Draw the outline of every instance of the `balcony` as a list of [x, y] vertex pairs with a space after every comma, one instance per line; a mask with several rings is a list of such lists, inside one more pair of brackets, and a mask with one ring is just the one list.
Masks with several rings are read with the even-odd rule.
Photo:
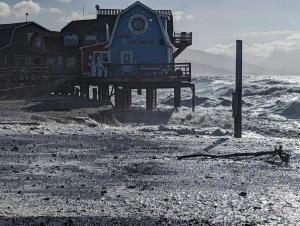
[[183, 45], [192, 45], [192, 32], [182, 32], [178, 33], [178, 32], [176, 33], [175, 31], [173, 38], [173, 44], [176, 46], [185, 44]]
[[176, 82], [185, 81], [191, 81], [191, 63], [175, 63], [173, 64], [117, 64], [119, 65], [113, 64], [108, 65], [104, 70], [100, 70], [94, 77], [91, 76], [83, 77], [87, 79], [102, 80], [106, 82], [149, 82], [172, 81]]

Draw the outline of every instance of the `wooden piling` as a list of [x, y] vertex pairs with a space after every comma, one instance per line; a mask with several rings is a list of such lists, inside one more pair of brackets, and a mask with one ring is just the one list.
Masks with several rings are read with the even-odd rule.
[[125, 91], [125, 98], [126, 104], [125, 102], [126, 108], [127, 109], [129, 109], [132, 104], [132, 90], [129, 88], [128, 87]]
[[195, 103], [196, 105], [195, 100], [196, 96], [195, 91], [195, 86], [194, 83], [191, 89], [192, 89], [192, 111], [195, 112]]
[[96, 101], [98, 100], [98, 97], [97, 88], [93, 88], [92, 90], [93, 96], [93, 100]]
[[[102, 102], [105, 104], [109, 103], [111, 100], [110, 100], [109, 85], [102, 85], [101, 94], [102, 98]], [[117, 88], [116, 86], [115, 88]]]
[[154, 89], [153, 92], [153, 96], [154, 94], [153, 99], [154, 108], [157, 108], [157, 89]]
[[122, 109], [122, 92], [120, 87], [116, 86], [114, 87], [115, 93], [115, 108], [118, 112], [119, 111]]
[[177, 87], [175, 88], [174, 89], [174, 108], [177, 109], [179, 107], [181, 107], [181, 87]]
[[235, 92], [233, 95], [233, 105], [234, 125], [234, 137], [237, 138], [241, 138], [242, 136], [242, 50], [243, 44], [241, 40], [237, 40], [236, 43], [236, 85]]
[[75, 87], [75, 96], [78, 97], [80, 96], [80, 89], [77, 87]]
[[85, 88], [85, 95], [86, 99], [90, 99], [89, 86], [90, 85], [85, 85], [84, 90]]
[[100, 85], [98, 85], [98, 101], [101, 102], [103, 101], [102, 94], [102, 86]]
[[154, 105], [155, 89], [149, 88], [147, 88], [146, 91], [146, 110], [149, 111], [153, 111], [155, 106]]
[[80, 84], [80, 97], [83, 98], [84, 98], [84, 85], [82, 84]]

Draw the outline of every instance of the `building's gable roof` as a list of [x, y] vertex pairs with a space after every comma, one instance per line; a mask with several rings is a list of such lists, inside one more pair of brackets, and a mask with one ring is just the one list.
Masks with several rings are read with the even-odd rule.
[[160, 28], [160, 29], [165, 40], [166, 45], [172, 47], [172, 44], [168, 35], [163, 26], [162, 22], [160, 18], [160, 14], [159, 14], [147, 6], [142, 3], [138, 1], [136, 2], [118, 14], [117, 20], [114, 27], [112, 35], [110, 41], [107, 46], [107, 47], [111, 46], [112, 43], [117, 29], [120, 18], [123, 15], [127, 12], [131, 10], [133, 8], [137, 6], [140, 6], [144, 8], [155, 15], [156, 15]]
[[2, 50], [8, 47], [12, 44], [13, 38], [16, 30], [23, 27], [30, 25], [34, 25], [48, 32], [51, 32], [48, 29], [34, 22], [24, 22], [20, 23], [4, 24], [0, 24], [0, 50]]
[[62, 29], [62, 32], [67, 32], [71, 31], [75, 33], [83, 33], [87, 34], [92, 32], [97, 29], [99, 29], [102, 27], [97, 27], [97, 20], [95, 19], [91, 19], [89, 20], [76, 20], [71, 22]]

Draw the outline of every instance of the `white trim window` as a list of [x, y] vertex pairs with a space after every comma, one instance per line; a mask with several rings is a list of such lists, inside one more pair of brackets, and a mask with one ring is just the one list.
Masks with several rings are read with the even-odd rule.
[[110, 52], [108, 51], [94, 51], [93, 56], [94, 54], [94, 60], [100, 60], [101, 63], [106, 64], [110, 63]]

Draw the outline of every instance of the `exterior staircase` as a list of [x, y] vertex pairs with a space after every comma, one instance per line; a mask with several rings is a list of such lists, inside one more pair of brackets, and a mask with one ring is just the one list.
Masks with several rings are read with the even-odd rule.
[[174, 33], [172, 44], [176, 47], [176, 49], [173, 55], [175, 60], [187, 47], [188, 47], [192, 45], [192, 32], [182, 32], [178, 33]]

